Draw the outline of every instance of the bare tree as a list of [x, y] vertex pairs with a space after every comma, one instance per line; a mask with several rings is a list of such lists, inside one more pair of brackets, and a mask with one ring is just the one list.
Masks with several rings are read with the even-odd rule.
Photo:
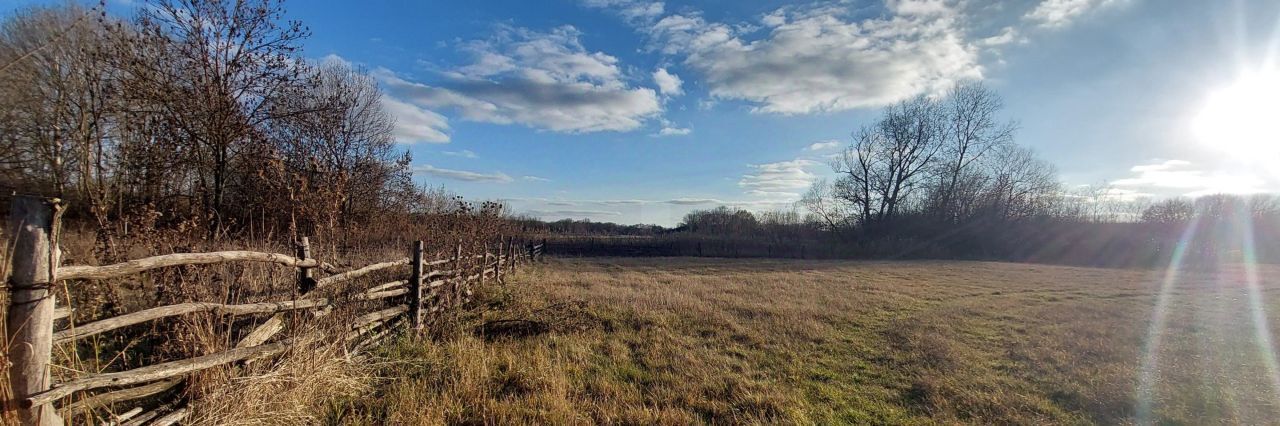
[[1160, 224], [1179, 224], [1189, 222], [1195, 214], [1195, 206], [1190, 200], [1179, 198], [1170, 198], [1148, 206], [1142, 213], [1141, 218], [1142, 222]]
[[845, 198], [839, 197], [833, 193], [833, 186], [824, 178], [813, 183], [802, 197], [798, 204], [810, 212], [811, 217], [821, 224], [825, 229], [834, 231], [842, 229], [849, 225], [849, 220], [853, 217], [848, 210], [846, 203], [840, 202]]
[[406, 168], [408, 163], [401, 165], [393, 152], [393, 117], [382, 107], [382, 94], [375, 81], [365, 73], [339, 61], [329, 60], [316, 67], [313, 86], [298, 88], [288, 95], [279, 97], [275, 110], [290, 112], [274, 122], [272, 135], [289, 181], [300, 180], [312, 190], [304, 204], [314, 207], [313, 221], [322, 226], [332, 228], [358, 214], [367, 214], [382, 207], [379, 202], [398, 168]]
[[1004, 106], [999, 96], [979, 82], [959, 83], [948, 92], [942, 107], [946, 129], [943, 139], [939, 172], [940, 176], [935, 205], [936, 212], [946, 221], [958, 220], [961, 213], [958, 204], [964, 203], [961, 185], [974, 178], [971, 168], [989, 152], [1011, 142], [1016, 129], [1015, 122], [999, 122], [996, 115]]
[[860, 212], [860, 224], [867, 226], [895, 217], [919, 185], [924, 171], [933, 164], [942, 147], [945, 129], [940, 102], [925, 96], [919, 96], [886, 108], [881, 119], [873, 125], [864, 127], [854, 134], [854, 142], [831, 167], [842, 176], [835, 183], [835, 194]]
[[103, 61], [107, 20], [101, 11], [72, 5], [58, 8], [35, 8], [16, 14], [0, 28], [0, 63], [4, 63], [4, 72], [0, 73], [0, 91], [4, 96], [0, 102], [1, 142], [0, 164], [8, 178], [64, 198], [74, 195], [100, 194], [105, 165], [102, 157], [108, 152], [107, 128], [112, 86], [109, 78], [110, 70]]
[[1030, 149], [1012, 145], [1008, 145], [996, 150], [990, 158], [989, 165], [992, 176], [992, 183], [988, 190], [986, 198], [989, 207], [1001, 220], [1015, 220], [1029, 218], [1046, 211], [1051, 204], [1055, 203], [1061, 191], [1054, 166], [1036, 157]]
[[151, 7], [143, 8], [137, 21], [139, 32], [131, 46], [138, 55], [130, 68], [132, 83], [129, 91], [160, 117], [165, 125], [175, 133], [174, 137], [189, 141], [192, 146], [185, 159], [196, 172], [193, 186], [212, 235], [222, 226], [231, 167], [240, 151], [249, 151], [245, 145], [262, 142], [262, 125], [282, 112], [271, 108], [274, 99], [294, 87], [307, 84], [305, 66], [295, 57], [300, 41], [310, 33], [298, 22], [281, 22], [283, 9], [278, 0], [233, 1], [227, 0], [155, 0]]

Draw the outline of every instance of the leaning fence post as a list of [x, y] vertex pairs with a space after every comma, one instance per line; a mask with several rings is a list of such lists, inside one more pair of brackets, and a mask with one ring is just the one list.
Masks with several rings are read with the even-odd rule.
[[411, 275], [409, 281], [410, 305], [411, 325], [413, 329], [418, 330], [422, 328], [424, 323], [423, 306], [423, 258], [424, 244], [422, 240], [418, 240], [413, 243], [412, 249], [411, 266]]
[[[56, 246], [57, 219], [59, 200], [19, 196], [12, 199], [7, 233], [13, 240], [6, 245], [12, 249], [9, 280], [10, 294], [7, 316], [7, 336], [9, 340], [9, 378], [14, 400], [21, 402], [51, 388], [50, 363], [52, 345], [55, 302], [51, 289], [56, 277], [59, 250]], [[20, 423], [24, 425], [60, 425], [64, 423], [49, 403], [40, 406], [19, 408], [17, 412]]]
[[[316, 283], [312, 276], [312, 267], [299, 267], [297, 279], [298, 289], [299, 294], [305, 294], [314, 289]], [[296, 248], [296, 257], [304, 261], [311, 259], [311, 252], [309, 242], [309, 237], [301, 237]]]

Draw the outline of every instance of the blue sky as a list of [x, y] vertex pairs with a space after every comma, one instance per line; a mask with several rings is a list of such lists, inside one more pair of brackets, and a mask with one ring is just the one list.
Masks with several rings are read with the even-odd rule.
[[[1056, 165], [1067, 185], [1111, 183], [1116, 197], [1191, 195], [1213, 192], [1256, 192], [1280, 189], [1277, 152], [1265, 148], [1277, 139], [1223, 149], [1222, 141], [1193, 128], [1211, 98], [1252, 73], [1271, 74], [1280, 31], [1280, 2], [1257, 0], [1032, 0], [997, 2], [970, 0], [820, 1], [816, 2], [740, 1], [547, 0], [543, 1], [295, 1], [287, 3], [288, 17], [301, 20], [313, 30], [304, 54], [317, 60], [344, 60], [367, 68], [385, 88], [388, 108], [399, 117], [398, 139], [413, 155], [417, 179], [475, 198], [508, 200], [516, 211], [553, 219], [568, 217], [628, 223], [675, 224], [687, 210], [725, 204], [754, 209], [789, 207], [813, 180], [831, 176], [826, 158], [848, 143], [850, 131], [874, 118], [885, 104], [921, 93], [937, 93], [959, 79], [981, 79], [1006, 99], [1005, 116], [1021, 124], [1016, 139]], [[128, 14], [128, 3], [112, 4], [118, 14]]]

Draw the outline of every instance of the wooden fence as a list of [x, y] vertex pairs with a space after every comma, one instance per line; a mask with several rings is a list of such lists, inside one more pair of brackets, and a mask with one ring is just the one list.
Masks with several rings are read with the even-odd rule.
[[[490, 280], [503, 283], [519, 264], [540, 260], [545, 243], [518, 243], [513, 239], [500, 239], [494, 249], [467, 255], [459, 243], [450, 257], [426, 260], [423, 241], [415, 241], [407, 256], [343, 272], [311, 257], [309, 242], [303, 237], [294, 255], [247, 251], [169, 254], [102, 266], [59, 266], [57, 200], [14, 197], [6, 235], [10, 236], [9, 293], [7, 315], [9, 378], [12, 393], [6, 416], [24, 425], [62, 424], [59, 408], [92, 408], [157, 395], [180, 385], [186, 375], [214, 367], [274, 356], [298, 344], [328, 336], [301, 334], [272, 341], [285, 327], [285, 311], [315, 310], [317, 317], [338, 303], [384, 301], [381, 306], [352, 320], [341, 338], [359, 348], [367, 347], [387, 336], [402, 323], [413, 329], [422, 329], [431, 314], [469, 301], [475, 285]], [[155, 307], [101, 320], [55, 329], [55, 320], [69, 317], [70, 309], [54, 307], [53, 287], [57, 282], [117, 278], [156, 269], [186, 265], [208, 265], [228, 262], [256, 262], [276, 264], [297, 269], [297, 290], [291, 300], [242, 304], [228, 304], [195, 302]], [[96, 374], [54, 384], [50, 375], [52, 346], [59, 344], [75, 345], [78, 339], [150, 321], [203, 312], [234, 316], [272, 314], [229, 350], [122, 371]], [[116, 416], [115, 423], [171, 425], [191, 415], [188, 408], [172, 404], [144, 413], [140, 406]], [[396, 279], [360, 290], [350, 299], [338, 300], [316, 296], [318, 291], [376, 273], [398, 275]], [[117, 389], [86, 396], [73, 401], [69, 397], [109, 387]]]

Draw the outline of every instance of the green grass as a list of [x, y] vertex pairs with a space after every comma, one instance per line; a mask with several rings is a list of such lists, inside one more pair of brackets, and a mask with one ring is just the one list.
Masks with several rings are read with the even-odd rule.
[[[374, 392], [335, 404], [326, 415], [329, 423], [475, 423], [622, 424], [683, 423], [1108, 424], [1137, 422], [1139, 372], [1162, 271], [1116, 270], [978, 262], [845, 262], [688, 259], [558, 260], [523, 273], [507, 288], [484, 293], [485, 308], [469, 313], [450, 328], [458, 332], [434, 340], [404, 337], [377, 350], [382, 377]], [[1250, 318], [1247, 293], [1238, 267], [1214, 273], [1184, 273], [1171, 294], [1153, 395], [1152, 421], [1163, 423], [1266, 423], [1280, 417], [1280, 406]], [[1267, 307], [1280, 307], [1272, 291], [1278, 284], [1266, 279], [1262, 293]], [[1268, 311], [1269, 327], [1276, 329], [1275, 315]], [[1280, 270], [1263, 267], [1264, 278]]]

